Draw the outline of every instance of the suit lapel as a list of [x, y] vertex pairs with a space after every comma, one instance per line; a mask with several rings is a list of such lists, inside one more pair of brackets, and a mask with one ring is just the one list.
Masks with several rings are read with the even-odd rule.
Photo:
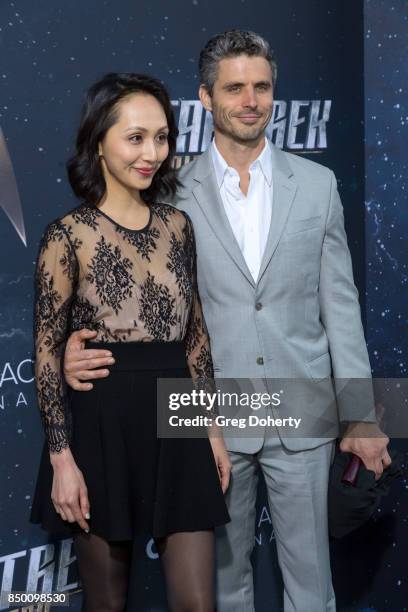
[[259, 283], [266, 270], [279, 242], [297, 190], [297, 185], [293, 177], [293, 173], [282, 151], [276, 147], [272, 145], [273, 189], [273, 194], [272, 217], [267, 241], [261, 264], [257, 282]]
[[193, 194], [212, 229], [225, 250], [253, 287], [255, 287], [255, 282], [250, 272], [234, 235], [223, 205], [216, 180], [210, 150], [208, 148], [199, 158], [196, 162], [196, 170], [194, 178], [196, 185], [193, 189]]

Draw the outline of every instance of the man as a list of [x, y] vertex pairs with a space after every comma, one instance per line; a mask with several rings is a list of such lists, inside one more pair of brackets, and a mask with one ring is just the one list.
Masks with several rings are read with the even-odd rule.
[[[371, 374], [361, 322], [360, 311], [344, 229], [342, 209], [333, 173], [325, 167], [279, 150], [265, 140], [265, 131], [271, 116], [277, 67], [267, 42], [252, 31], [229, 31], [211, 39], [200, 54], [200, 99], [205, 108], [213, 114], [215, 138], [207, 152], [180, 171], [183, 186], [174, 204], [187, 212], [193, 221], [197, 245], [198, 284], [211, 344], [216, 378], [271, 379], [281, 377], [323, 380], [328, 377], [369, 379]], [[327, 526], [327, 482], [335, 434], [330, 438], [311, 436], [292, 438], [279, 429], [278, 436], [263, 435], [252, 438], [226, 438], [233, 468], [227, 499], [232, 521], [217, 539], [217, 605], [219, 612], [254, 611], [252, 567], [249, 559], [254, 545], [257, 467], [263, 470], [284, 584], [285, 612], [319, 612], [336, 610], [331, 580]], [[348, 402], [338, 402], [340, 421], [348, 425], [341, 449], [356, 453], [378, 477], [390, 462], [386, 439], [376, 426], [372, 408], [364, 414]], [[78, 382], [109, 374], [107, 369], [90, 373], [89, 368], [109, 365], [109, 357], [83, 350], [83, 341], [93, 335], [83, 329], [68, 342], [65, 367], [67, 382], [76, 389], [89, 389], [89, 383]], [[318, 399], [317, 391], [313, 409], [315, 414], [327, 415], [327, 403]]]

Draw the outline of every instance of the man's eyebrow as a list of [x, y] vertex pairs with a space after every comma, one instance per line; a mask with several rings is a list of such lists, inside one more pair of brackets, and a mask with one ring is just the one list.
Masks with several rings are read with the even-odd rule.
[[228, 82], [223, 85], [223, 88], [227, 88], [235, 86], [239, 86], [241, 87], [245, 85], [244, 83], [235, 81], [233, 82]]
[[[223, 85], [223, 88], [237, 87], [244, 87], [245, 83], [240, 82], [236, 81], [230, 81], [232, 82], [228, 82]], [[270, 86], [272, 85], [271, 81], [267, 80], [262, 80], [255, 83], [255, 86], [264, 85]]]

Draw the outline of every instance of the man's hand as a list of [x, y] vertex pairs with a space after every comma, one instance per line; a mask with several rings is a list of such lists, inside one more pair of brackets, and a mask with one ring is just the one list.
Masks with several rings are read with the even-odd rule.
[[349, 424], [340, 445], [341, 452], [349, 452], [358, 456], [363, 462], [366, 468], [375, 472], [375, 477], [377, 481], [382, 474], [383, 470], [391, 464], [391, 459], [387, 449], [389, 439], [381, 430], [376, 423], [355, 422]]
[[64, 359], [64, 376], [68, 385], [75, 390], [90, 391], [93, 387], [92, 383], [80, 382], [106, 377], [110, 374], [108, 369], [100, 369], [115, 362], [111, 352], [101, 349], [85, 349], [85, 341], [94, 339], [96, 336], [96, 332], [85, 329], [72, 333], [67, 342]]

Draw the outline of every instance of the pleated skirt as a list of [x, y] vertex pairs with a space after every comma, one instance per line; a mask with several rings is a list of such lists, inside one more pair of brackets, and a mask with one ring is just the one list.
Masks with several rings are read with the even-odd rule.
[[[158, 439], [157, 434], [156, 378], [189, 378], [184, 345], [180, 342], [133, 342], [129, 343], [89, 343], [89, 347], [111, 350], [116, 364], [109, 366], [110, 376], [93, 381], [94, 387], [91, 391], [69, 391], [69, 401], [72, 418], [72, 439], [70, 447], [75, 460], [85, 479], [90, 503], [90, 531], [109, 541], [131, 540], [137, 535], [145, 533], [157, 538], [176, 532], [212, 529], [228, 522], [229, 518], [214, 459], [208, 438]], [[80, 529], [77, 524], [70, 524], [62, 520], [55, 510], [51, 500], [53, 472], [46, 443], [42, 454], [31, 514], [31, 522], [39, 523], [49, 532], [69, 536]]]

